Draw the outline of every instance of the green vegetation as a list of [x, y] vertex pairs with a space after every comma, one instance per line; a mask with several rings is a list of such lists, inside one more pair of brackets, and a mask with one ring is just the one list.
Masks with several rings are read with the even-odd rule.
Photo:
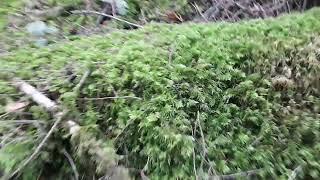
[[[9, 83], [10, 76], [23, 78], [53, 99], [59, 102], [70, 110], [69, 116], [77, 120], [82, 127], [79, 135], [71, 138], [60, 128], [50, 140], [36, 160], [22, 172], [23, 179], [33, 179], [39, 176], [53, 177], [57, 179], [72, 176], [72, 170], [62, 151], [64, 147], [73, 157], [81, 177], [92, 178], [92, 173], [102, 177], [114, 162], [128, 168], [134, 178], [144, 167], [144, 172], [150, 179], [194, 179], [195, 174], [204, 177], [215, 174], [222, 175], [253, 170], [266, 179], [287, 179], [292, 170], [300, 166], [306, 179], [320, 179], [320, 82], [320, 38], [320, 9], [314, 9], [303, 14], [294, 14], [273, 19], [248, 21], [232, 24], [228, 23], [171, 25], [153, 24], [139, 30], [127, 32], [115, 32], [107, 36], [95, 36], [78, 40], [65, 44], [58, 44], [39, 49], [23, 49], [10, 56], [1, 57], [0, 94], [13, 94], [9, 96], [0, 96], [0, 108], [1, 114], [5, 113], [4, 107], [8, 102], [21, 100], [22, 96]], [[29, 156], [43, 135], [37, 127], [24, 125], [20, 133], [13, 134], [17, 140], [5, 145], [0, 151], [0, 166], [7, 173], [15, 169], [20, 160]], [[26, 109], [27, 115], [13, 113], [0, 118], [9, 121], [16, 119], [33, 119], [41, 121], [44, 128], [49, 129], [52, 121], [50, 114], [36, 104], [32, 103]], [[87, 69], [94, 70], [86, 81], [80, 94], [71, 93]], [[8, 133], [17, 128], [15, 124], [9, 123], [0, 127], [0, 133]], [[72, 81], [67, 81], [67, 70], [78, 76]], [[100, 154], [111, 154], [102, 158]], [[116, 97], [109, 100], [102, 97]]]
[[0, 4], [0, 33], [5, 26], [7, 22], [6, 17], [6, 15], [9, 15], [7, 14], [13, 12], [22, 6], [22, 1], [16, 0], [7, 0], [5, 1], [1, 1]]

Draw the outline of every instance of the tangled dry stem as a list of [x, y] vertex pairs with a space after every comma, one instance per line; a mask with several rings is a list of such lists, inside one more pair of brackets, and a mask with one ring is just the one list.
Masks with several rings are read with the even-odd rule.
[[[289, 13], [294, 10], [298, 11], [302, 11], [306, 10], [308, 6], [316, 6], [317, 4], [312, 1], [302, 0], [304, 1], [294, 0], [276, 0], [272, 1], [268, 0], [214, 0], [209, 8], [205, 8], [203, 14], [196, 5], [193, 5], [196, 11], [200, 14], [201, 18], [205, 21], [232, 21], [230, 22], [238, 21], [244, 19], [254, 19], [259, 18], [274, 17], [279, 15], [283, 13]], [[199, 17], [196, 18], [199, 19]]]

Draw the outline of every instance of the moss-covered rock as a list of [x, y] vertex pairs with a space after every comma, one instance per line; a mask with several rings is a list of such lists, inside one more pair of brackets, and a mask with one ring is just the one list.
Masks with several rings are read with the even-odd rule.
[[[1, 57], [0, 94], [8, 94], [8, 96], [0, 96], [1, 114], [8, 100], [18, 100], [23, 97], [10, 85], [9, 79], [13, 76], [23, 78], [52, 98], [71, 110], [70, 115], [78, 120], [84, 130], [91, 133], [109, 148], [113, 147], [121, 159], [118, 163], [135, 170], [132, 174], [143, 169], [145, 174], [152, 179], [193, 179], [195, 175], [202, 176], [230, 174], [243, 171], [254, 170], [265, 179], [286, 179], [296, 167], [301, 166], [305, 178], [316, 179], [320, 177], [320, 145], [319, 136], [320, 116], [319, 57], [320, 9], [314, 9], [303, 14], [294, 14], [273, 19], [248, 21], [231, 24], [227, 23], [170, 25], [160, 24], [149, 25], [139, 30], [127, 32], [121, 31], [115, 32], [110, 35], [85, 38], [64, 44], [58, 44], [47, 48], [22, 50], [10, 56]], [[41, 167], [48, 167], [43, 172], [51, 171], [57, 177], [62, 174], [73, 175], [64, 156], [58, 153], [60, 149], [65, 148], [69, 151], [79, 151], [78, 147], [83, 147], [90, 141], [84, 137], [80, 144], [71, 143], [61, 130], [50, 142], [34, 165], [33, 172], [40, 172]], [[17, 159], [0, 158], [0, 165], [9, 172], [27, 151], [32, 149], [10, 148], [24, 142], [23, 140], [4, 146], [0, 151], [1, 156], [7, 157], [6, 152], [17, 154]], [[95, 173], [95, 165], [98, 160], [90, 158], [90, 154], [99, 154], [92, 150], [88, 153], [73, 153], [80, 174], [88, 177]], [[2, 117], [2, 121], [23, 118], [29, 118], [41, 120], [50, 119], [43, 109], [32, 103], [25, 111], [32, 114], [27, 116], [12, 114]], [[93, 70], [78, 97], [70, 94], [87, 68]], [[36, 128], [27, 126], [21, 130], [28, 140], [40, 135]], [[1, 127], [2, 135], [12, 131], [13, 126]], [[29, 174], [27, 168], [22, 174]]]

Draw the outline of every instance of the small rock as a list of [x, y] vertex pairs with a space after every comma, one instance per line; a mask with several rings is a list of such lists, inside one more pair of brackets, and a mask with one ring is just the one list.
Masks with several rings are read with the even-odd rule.
[[39, 47], [43, 47], [48, 45], [48, 40], [44, 38], [40, 38], [35, 41], [35, 46]]
[[116, 13], [122, 15], [126, 15], [128, 6], [127, 2], [124, 0], [100, 0], [107, 3], [112, 4], [114, 3], [115, 5]]
[[44, 36], [47, 34], [54, 34], [58, 32], [58, 29], [54, 27], [49, 26], [49, 27], [42, 21], [34, 21], [36, 22], [29, 23], [26, 27], [28, 32], [33, 36], [39, 37]]
[[42, 21], [37, 21], [27, 24], [26, 28], [29, 33], [34, 36], [44, 36], [46, 34], [47, 28], [46, 24]]

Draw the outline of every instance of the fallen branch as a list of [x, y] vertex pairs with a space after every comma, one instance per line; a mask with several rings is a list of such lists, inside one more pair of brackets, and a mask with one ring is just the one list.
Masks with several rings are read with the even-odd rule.
[[63, 120], [63, 118], [67, 112], [68, 111], [64, 111], [56, 114], [55, 116], [57, 119], [49, 131], [46, 135], [41, 142], [34, 151], [29, 157], [28, 159], [27, 159], [19, 165], [17, 169], [11, 174], [9, 179], [13, 178], [16, 174], [22, 170], [27, 164], [35, 158], [36, 158], [42, 148], [45, 144], [46, 142], [52, 134], [55, 129], [59, 123]]
[[56, 120], [46, 135], [31, 155], [26, 160], [21, 163], [18, 167], [8, 178], [12, 178], [16, 175], [28, 164], [35, 158], [36, 158], [43, 147], [54, 131], [58, 125], [63, 119], [66, 114], [67, 114], [68, 110], [66, 110], [59, 112], [55, 112], [59, 109], [55, 102], [50, 99], [44, 95], [35, 88], [29, 84], [22, 80], [17, 78], [13, 78], [12, 81], [13, 85], [26, 95], [29, 96], [37, 103], [48, 111], [54, 113], [53, 115]]
[[17, 78], [13, 78], [12, 83], [13, 85], [21, 91], [28, 96], [30, 96], [35, 102], [44, 107], [49, 111], [51, 112], [57, 110], [57, 106], [56, 103], [51, 100], [44, 95], [35, 88], [29, 84], [24, 81]]
[[[33, 160], [38, 156], [41, 150], [53, 133], [57, 127], [65, 118], [68, 113], [68, 109], [63, 107], [58, 107], [55, 102], [51, 100], [44, 95], [31, 85], [20, 79], [15, 78], [11, 81], [15, 82], [13, 84], [21, 91], [25, 94], [29, 96], [42, 107], [46, 108], [46, 110], [51, 112], [56, 120], [52, 126], [49, 131], [39, 144], [31, 155], [25, 160], [18, 165], [16, 170], [11, 173], [7, 179], [14, 178], [20, 172]], [[95, 140], [95, 136], [89, 133], [84, 135], [79, 134], [81, 126], [73, 120], [69, 120], [64, 122], [63, 127], [70, 132], [72, 136], [78, 133], [77, 138], [80, 142], [89, 138], [91, 140], [86, 143], [82, 143], [86, 145], [84, 147], [89, 154], [89, 155], [94, 156], [95, 162], [99, 167], [101, 172], [104, 171], [108, 173], [110, 168], [116, 167], [117, 163], [117, 159], [107, 157], [110, 155], [110, 151], [105, 149], [102, 142]], [[90, 71], [84, 74], [79, 83], [74, 89], [75, 93], [79, 94], [84, 83], [87, 78], [90, 74]], [[78, 177], [78, 175], [74, 169], [72, 166], [76, 177]], [[128, 173], [123, 172], [122, 175], [128, 175]], [[93, 152], [92, 149], [99, 149]], [[61, 109], [64, 111], [57, 111]], [[84, 140], [83, 137], [87, 137]], [[71, 161], [70, 164], [73, 166]]]
[[114, 16], [99, 12], [95, 11], [81, 10], [77, 10], [75, 11], [71, 11], [72, 14], [94, 14], [103, 16], [111, 18], [121, 22], [123, 22], [135, 27], [139, 28], [143, 28], [143, 26], [133, 23], [130, 22], [119, 18]]

